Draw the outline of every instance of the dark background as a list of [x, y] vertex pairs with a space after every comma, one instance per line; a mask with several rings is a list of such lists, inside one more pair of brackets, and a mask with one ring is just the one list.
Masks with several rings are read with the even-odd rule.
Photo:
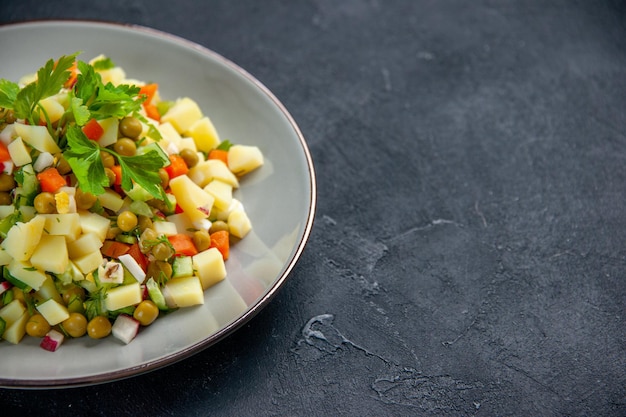
[[[625, 320], [626, 220], [626, 3], [622, 1], [373, 0], [245, 1], [4, 0], [0, 4], [0, 23], [47, 18], [93, 19], [139, 24], [179, 35], [221, 53], [253, 74], [279, 97], [295, 118], [309, 144], [317, 172], [318, 208], [310, 242], [290, 278], [271, 304], [243, 328], [216, 345], [176, 365], [126, 380], [91, 387], [40, 392], [0, 390], [0, 414], [100, 416], [120, 415], [311, 416], [626, 416], [626, 331]], [[20, 57], [0, 56], [2, 67]]]

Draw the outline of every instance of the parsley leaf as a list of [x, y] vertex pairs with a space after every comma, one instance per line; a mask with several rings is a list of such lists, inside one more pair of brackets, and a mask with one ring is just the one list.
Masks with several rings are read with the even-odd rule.
[[70, 108], [75, 120], [76, 124], [80, 126], [84, 126], [88, 121], [90, 117], [90, 112], [87, 106], [83, 105], [83, 99], [76, 97], [72, 97], [70, 103]]
[[115, 155], [122, 169], [122, 188], [127, 191], [131, 190], [133, 186], [132, 181], [134, 181], [156, 198], [164, 200], [167, 198], [164, 191], [160, 185], [160, 179], [158, 170], [164, 166], [163, 159], [156, 150], [150, 150], [144, 154], [131, 156], [122, 156], [108, 149], [103, 149]]
[[97, 196], [105, 192], [104, 188], [109, 185], [108, 179], [105, 173], [104, 168], [100, 154], [100, 148], [98, 144], [89, 140], [78, 126], [73, 125], [68, 127], [66, 134], [68, 149], [64, 152], [64, 156], [72, 169], [77, 179], [81, 189], [85, 192], [89, 192]]
[[14, 103], [17, 97], [17, 95], [20, 89], [19, 85], [8, 80], [4, 79], [0, 79], [0, 107], [6, 108], [13, 109]]
[[77, 53], [72, 55], [60, 57], [56, 62], [52, 59], [48, 60], [44, 66], [37, 71], [37, 80], [27, 85], [18, 92], [15, 99], [13, 107], [17, 118], [22, 118], [27, 119], [32, 124], [37, 124], [38, 115], [34, 112], [40, 100], [49, 97], [58, 93], [69, 78], [70, 74], [69, 70], [74, 63]]
[[221, 150], [228, 151], [232, 145], [231, 141], [225, 140], [218, 145], [216, 149]]
[[116, 66], [114, 62], [108, 57], [104, 57], [104, 58], [99, 59], [92, 64], [93, 68], [96, 70], [105, 70], [113, 68]]

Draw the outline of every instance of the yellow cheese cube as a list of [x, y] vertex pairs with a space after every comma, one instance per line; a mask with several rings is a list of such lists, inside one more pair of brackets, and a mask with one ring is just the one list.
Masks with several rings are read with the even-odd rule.
[[38, 305], [36, 308], [39, 312], [46, 320], [51, 326], [53, 326], [65, 320], [69, 317], [69, 313], [67, 307], [53, 299], [50, 299]]
[[138, 304], [142, 301], [142, 291], [139, 283], [136, 282], [131, 284], [118, 286], [108, 290], [106, 299], [105, 300], [105, 307], [110, 311], [118, 310], [122, 308]]
[[36, 268], [56, 274], [61, 274], [67, 270], [69, 259], [65, 237], [61, 236], [43, 235], [41, 238], [39, 243], [32, 255], [30, 259], [31, 264]]
[[223, 257], [217, 248], [211, 248], [192, 256], [193, 266], [204, 290], [217, 283], [225, 279], [227, 273]]

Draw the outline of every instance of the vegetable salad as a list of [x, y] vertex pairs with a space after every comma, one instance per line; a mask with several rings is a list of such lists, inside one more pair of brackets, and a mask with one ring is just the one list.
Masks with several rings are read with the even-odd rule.
[[203, 291], [225, 278], [230, 245], [247, 235], [252, 226], [243, 206], [233, 195], [242, 177], [263, 165], [263, 155], [258, 147], [235, 144], [220, 138], [214, 126], [192, 98], [184, 97], [169, 101], [161, 98], [158, 84], [128, 79], [124, 70], [104, 55], [84, 63], [75, 54], [49, 60], [35, 73], [16, 82], [0, 78], [0, 336], [9, 343], [17, 344], [25, 337], [41, 338], [40, 347], [53, 352], [68, 338], [88, 337], [99, 339], [111, 335], [127, 344], [146, 326], [175, 309], [204, 303]]

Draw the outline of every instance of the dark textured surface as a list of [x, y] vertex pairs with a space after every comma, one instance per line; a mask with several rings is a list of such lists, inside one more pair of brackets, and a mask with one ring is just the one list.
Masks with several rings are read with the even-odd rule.
[[[234, 415], [626, 416], [626, 283], [626, 212], [626, 4], [622, 1], [395, 1], [367, 0], [255, 1], [103, 1], [5, 0], [0, 10], [0, 23], [42, 18], [88, 18], [140, 24], [176, 34], [213, 49], [247, 69], [274, 92], [297, 120], [310, 146], [318, 175], [318, 211], [310, 243], [283, 290], [263, 312], [228, 339], [179, 364], [128, 380], [86, 388], [48, 391], [0, 391], [1, 415], [129, 415]], [[2, 57], [1, 65], [10, 65], [11, 57]]]

